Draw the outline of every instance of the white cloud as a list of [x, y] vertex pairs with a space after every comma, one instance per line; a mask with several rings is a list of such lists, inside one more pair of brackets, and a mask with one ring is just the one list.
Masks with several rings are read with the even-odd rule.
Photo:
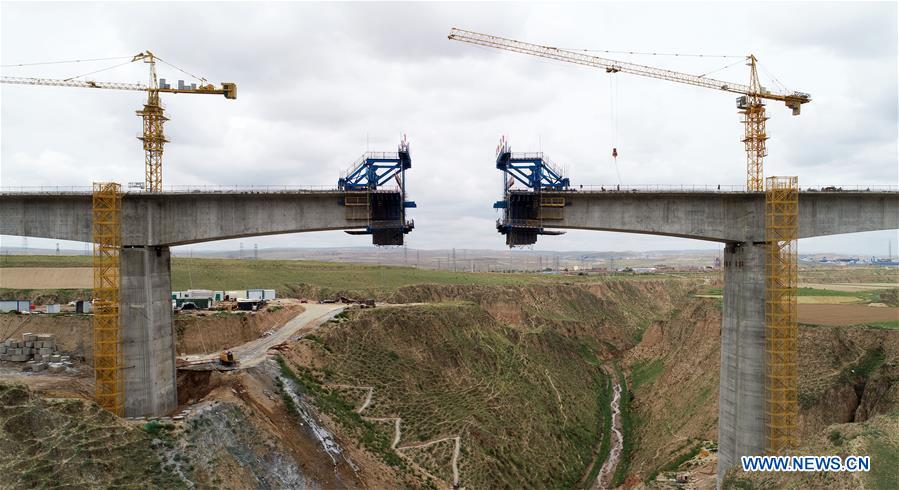
[[[2, 64], [125, 55], [149, 49], [174, 64], [215, 81], [237, 81], [239, 98], [164, 96], [170, 118], [163, 176], [167, 184], [264, 184], [329, 185], [366, 149], [392, 149], [403, 132], [412, 141], [413, 167], [408, 176], [416, 227], [408, 241], [415, 247], [502, 248], [504, 239], [493, 228], [501, 180], [493, 164], [493, 150], [500, 135], [510, 135], [515, 150], [543, 150], [568, 171], [574, 184], [616, 184], [619, 172], [624, 183], [693, 184], [743, 184], [745, 161], [733, 95], [666, 82], [616, 75], [617, 98], [610, 98], [610, 76], [602, 71], [451, 42], [445, 37], [454, 26], [540, 43], [575, 48], [726, 54], [756, 53], [764, 67], [791, 88], [812, 93], [813, 100], [797, 118], [779, 104], [770, 104], [768, 174], [798, 174], [801, 183], [894, 184], [898, 183], [897, 154], [896, 4], [863, 4], [803, 3], [774, 8], [768, 3], [757, 20], [745, 18], [762, 4], [667, 3], [459, 4], [377, 3], [3, 3], [0, 16]], [[141, 94], [2, 85], [0, 177], [3, 186], [68, 184], [87, 185], [93, 180], [142, 181], [143, 155], [138, 139]], [[606, 250], [714, 247], [718, 245], [659, 237], [572, 231], [561, 237], [541, 237], [537, 249]], [[710, 72], [734, 60], [620, 55], [625, 60], [696, 73]], [[324, 233], [258, 239], [260, 245], [344, 246], [368, 244], [368, 238]], [[3, 69], [3, 75], [65, 77], [107, 66], [102, 63]], [[837, 251], [878, 251], [883, 233], [858, 240], [839, 236], [821, 242]], [[94, 75], [101, 81], [145, 81], [146, 66], [141, 63]], [[713, 76], [743, 82], [748, 74], [740, 63]], [[170, 81], [187, 76], [163, 64], [159, 73]], [[609, 156], [613, 145], [619, 149], [618, 172]], [[618, 122], [610, 120], [610, 102], [617, 101]]]

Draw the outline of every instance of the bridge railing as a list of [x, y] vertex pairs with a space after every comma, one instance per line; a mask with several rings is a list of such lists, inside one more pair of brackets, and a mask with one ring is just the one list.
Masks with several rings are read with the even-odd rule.
[[[566, 190], [552, 192], [574, 192], [578, 191], [601, 192], [625, 192], [629, 193], [638, 192], [657, 192], [661, 193], [680, 192], [697, 192], [708, 193], [712, 192], [729, 193], [747, 193], [746, 187], [742, 185], [679, 185], [657, 184], [612, 184], [610, 185], [572, 185]], [[801, 186], [801, 192], [899, 192], [899, 185], [862, 185], [817, 185]]]
[[[278, 193], [292, 194], [301, 193], [340, 192], [335, 186], [328, 185], [312, 186], [270, 185], [174, 185], [162, 187], [162, 194], [220, 193], [267, 194]], [[42, 194], [65, 195], [89, 195], [92, 191], [91, 186], [20, 186], [16, 187], [0, 187], [0, 194]], [[124, 193], [134, 195], [151, 194], [142, 189], [127, 189]]]

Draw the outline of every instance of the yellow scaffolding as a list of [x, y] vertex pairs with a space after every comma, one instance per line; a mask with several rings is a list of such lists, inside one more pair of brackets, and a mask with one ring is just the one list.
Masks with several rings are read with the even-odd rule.
[[765, 210], [766, 238], [765, 292], [766, 402], [767, 453], [774, 454], [797, 444], [798, 397], [797, 292], [798, 273], [797, 256], [798, 224], [798, 177], [768, 177], [766, 181]]
[[92, 196], [93, 212], [92, 228], [94, 247], [93, 252], [93, 357], [95, 377], [95, 397], [98, 404], [105, 409], [119, 416], [124, 415], [124, 382], [121, 369], [123, 362], [119, 320], [121, 227], [122, 194], [120, 185], [115, 183], [94, 183]]
[[767, 140], [765, 106], [762, 97], [763, 90], [758, 79], [756, 58], [751, 55], [749, 64], [751, 68], [750, 75], [750, 90], [747, 96], [746, 103], [740, 112], [743, 116], [744, 130], [744, 144], [747, 156], [747, 173], [746, 180], [747, 192], [763, 191], [763, 159], [767, 156], [766, 141]]

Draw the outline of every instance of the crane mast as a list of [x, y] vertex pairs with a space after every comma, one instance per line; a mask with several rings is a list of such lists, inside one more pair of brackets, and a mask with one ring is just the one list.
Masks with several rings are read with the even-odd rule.
[[143, 61], [149, 65], [149, 75], [148, 84], [132, 83], [102, 82], [87, 80], [20, 77], [0, 77], [0, 83], [20, 85], [35, 85], [147, 92], [147, 100], [142, 109], [135, 112], [142, 117], [143, 125], [142, 135], [137, 138], [142, 141], [145, 152], [145, 189], [149, 192], [160, 192], [162, 188], [162, 159], [164, 146], [168, 141], [165, 137], [163, 125], [168, 119], [165, 114], [160, 98], [160, 93], [222, 95], [227, 99], [236, 99], [237, 88], [235, 83], [224, 82], [219, 86], [203, 82], [198, 86], [193, 85], [185, 86], [180, 83], [176, 89], [159, 81], [156, 71], [156, 62], [159, 58], [148, 50], [132, 57], [131, 62]]
[[743, 116], [744, 130], [743, 140], [747, 154], [747, 174], [746, 183], [748, 191], [762, 191], [764, 183], [763, 172], [763, 160], [766, 155], [765, 109], [763, 100], [782, 101], [794, 114], [799, 116], [801, 105], [811, 101], [810, 95], [802, 92], [771, 92], [760, 85], [757, 72], [755, 55], [748, 55], [748, 64], [750, 68], [750, 81], [749, 85], [730, 82], [654, 67], [604, 58], [568, 50], [534, 44], [476, 32], [453, 28], [447, 39], [586, 66], [605, 69], [607, 73], [625, 73], [734, 93], [742, 95], [737, 100], [737, 106]]

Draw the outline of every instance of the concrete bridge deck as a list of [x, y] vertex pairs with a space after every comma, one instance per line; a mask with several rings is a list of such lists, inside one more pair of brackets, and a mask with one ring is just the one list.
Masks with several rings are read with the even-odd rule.
[[[541, 192], [541, 198], [564, 198], [565, 205], [561, 214], [550, 215], [557, 219], [544, 219], [537, 225], [549, 229], [581, 229], [670, 236], [724, 242], [724, 293], [722, 316], [718, 436], [718, 481], [722, 482], [725, 471], [738, 463], [741, 456], [764, 454], [766, 438], [765, 403], [765, 198], [764, 192], [745, 192], [740, 189], [699, 188], [642, 190], [609, 188], [578, 188], [566, 191]], [[799, 197], [799, 238], [870, 231], [899, 229], [899, 186], [852, 188], [829, 186], [825, 189], [801, 191]]]
[[[369, 200], [369, 219], [348, 219], [344, 200], [347, 193], [333, 188], [294, 188], [278, 186], [250, 187], [169, 189], [160, 193], [128, 192], [123, 196], [120, 283], [120, 318], [124, 356], [125, 416], [160, 416], [172, 411], [177, 404], [174, 336], [171, 307], [171, 246], [242, 237], [330, 230], [361, 231], [370, 225], [391, 226], [406, 220], [370, 221], [374, 197]], [[0, 189], [0, 234], [88, 242], [92, 241], [92, 196], [89, 187]], [[367, 192], [380, 198], [387, 197], [392, 205], [403, 206], [399, 190], [387, 189]]]
[[[543, 220], [543, 227], [558, 229], [578, 229], [660, 235], [720, 242], [763, 242], [765, 238], [764, 192], [754, 192], [702, 190], [690, 191], [623, 191], [573, 190], [562, 192], [542, 192], [542, 197], [565, 197], [566, 203], [563, 220]], [[899, 228], [899, 188], [895, 191], [869, 191], [799, 192], [799, 238]]]

